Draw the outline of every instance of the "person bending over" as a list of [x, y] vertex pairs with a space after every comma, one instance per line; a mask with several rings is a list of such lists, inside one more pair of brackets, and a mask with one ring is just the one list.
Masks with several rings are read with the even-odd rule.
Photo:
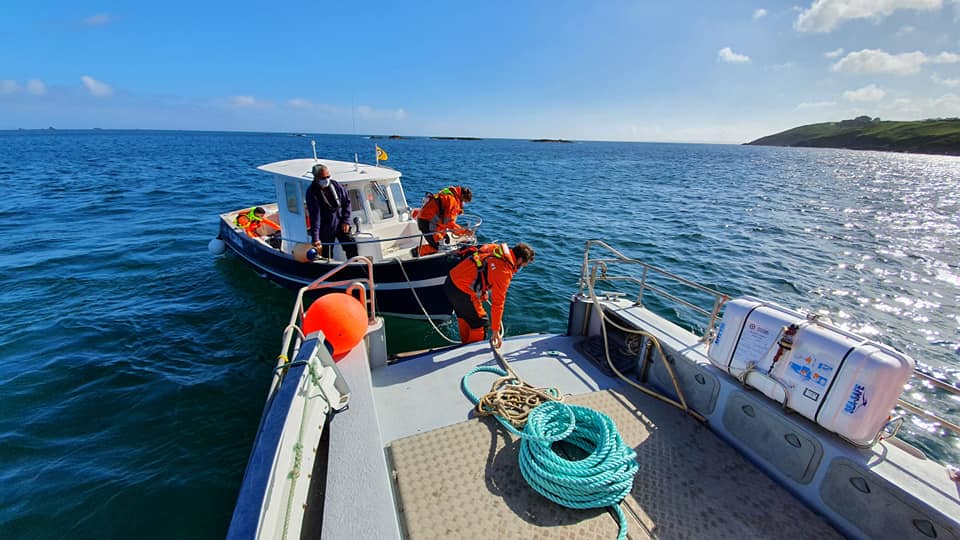
[[[490, 327], [492, 344], [498, 349], [501, 345], [502, 318], [508, 288], [514, 275], [523, 267], [533, 262], [535, 255], [533, 248], [522, 242], [509, 249], [505, 243], [487, 244], [466, 249], [466, 257], [450, 270], [444, 285], [444, 291], [457, 314], [461, 340], [464, 344], [483, 340], [485, 336], [485, 329]], [[489, 320], [482, 304], [485, 301], [489, 301], [491, 307]]]

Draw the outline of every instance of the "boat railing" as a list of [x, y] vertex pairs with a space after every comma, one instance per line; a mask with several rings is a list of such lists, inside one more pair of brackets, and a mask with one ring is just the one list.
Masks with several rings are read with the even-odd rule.
[[[629, 257], [600, 240], [588, 240], [585, 247], [579, 285], [579, 294], [584, 295], [588, 287], [594, 288], [597, 282], [626, 283], [635, 285], [639, 288], [634, 305], [642, 306], [645, 293], [649, 292], [688, 308], [706, 317], [706, 329], [700, 340], [708, 342], [719, 318], [720, 311], [729, 296], [652, 265], [641, 260]], [[650, 282], [651, 276], [659, 276], [684, 286], [689, 290], [699, 291], [713, 297], [713, 304], [710, 309], [706, 309], [667, 291], [662, 287]], [[926, 410], [921, 407], [907, 401], [901, 397], [898, 401], [899, 407], [928, 421], [934, 422], [960, 436], [960, 425], [946, 419], [940, 414]], [[948, 393], [955, 400], [960, 400], [960, 389], [956, 386], [938, 379], [916, 368], [912, 376], [919, 384], [932, 387]], [[641, 266], [641, 277], [625, 274], [614, 274], [610, 268], [616, 264]], [[905, 417], [901, 415], [889, 421], [886, 436], [895, 436]], [[838, 332], [859, 339], [863, 339], [833, 325], [828, 325]], [[591, 248], [602, 248], [608, 251], [599, 257], [591, 252]], [[612, 293], [613, 296], [625, 296], [621, 293]]]
[[[683, 306], [705, 317], [705, 331], [700, 339], [706, 343], [713, 333], [722, 305], [730, 299], [727, 295], [640, 260], [625, 255], [601, 240], [594, 239], [586, 241], [579, 285], [579, 294], [584, 295], [588, 287], [593, 288], [598, 281], [631, 284], [638, 288], [634, 305], [644, 306], [644, 295], [648, 292], [655, 294], [669, 301]], [[651, 282], [651, 277], [660, 277], [679, 285], [688, 291], [697, 291], [713, 298], [709, 309], [673, 294], [663, 287]], [[627, 273], [619, 274], [611, 273], [610, 266], [621, 265], [639, 266], [641, 270], [640, 278]], [[606, 250], [602, 257], [594, 257], [590, 252], [594, 246]]]
[[[943, 427], [953, 432], [955, 435], [960, 436], [960, 425], [947, 420], [938, 414], [924, 409], [912, 403], [904, 400], [902, 396], [898, 400], [897, 405], [907, 411], [928, 420], [939, 424]], [[919, 381], [923, 385], [930, 385], [937, 389], [947, 392], [955, 402], [960, 400], [960, 389], [956, 386], [942, 381], [916, 368], [913, 373], [913, 378]], [[891, 435], [896, 435], [904, 418], [901, 416], [892, 420], [888, 425], [894, 425]]]
[[[325, 289], [346, 287], [346, 294], [357, 297], [366, 309], [368, 324], [374, 324], [376, 320], [376, 297], [373, 278], [373, 263], [369, 258], [362, 256], [355, 256], [340, 264], [298, 291], [297, 296], [288, 324], [284, 330], [282, 337], [282, 343], [271, 391], [279, 384], [283, 377], [284, 369], [289, 363], [291, 358], [295, 358], [305, 337], [302, 326], [306, 311], [304, 304], [305, 295], [310, 292], [321, 291]], [[335, 275], [354, 263], [361, 263], [366, 265], [366, 277], [331, 281]]]
[[[423, 239], [425, 235], [421, 231], [414, 234], [389, 237], [376, 237], [368, 240], [356, 239], [351, 242], [341, 242], [337, 241], [321, 245], [334, 245], [339, 242], [341, 245], [348, 244], [376, 244], [409, 239]], [[466, 214], [462, 214], [459, 219], [463, 221], [465, 217], [465, 223], [458, 223], [459, 227], [469, 233], [465, 236], [476, 235], [477, 230], [482, 223], [482, 219], [478, 216], [474, 216]], [[297, 242], [292, 239], [280, 237], [280, 240], [291, 242]]]

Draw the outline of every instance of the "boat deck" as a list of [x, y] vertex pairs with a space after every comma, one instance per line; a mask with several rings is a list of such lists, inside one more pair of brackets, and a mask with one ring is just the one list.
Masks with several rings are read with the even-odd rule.
[[[519, 441], [491, 418], [470, 418], [471, 404], [459, 389], [460, 378], [476, 365], [496, 365], [487, 343], [483, 343], [432, 353], [376, 369], [371, 374], [372, 391], [398, 515], [399, 534], [411, 538], [495, 537], [512, 538], [611, 538], [618, 533], [617, 519], [606, 510], [570, 510], [548, 501], [528, 486], [520, 474], [518, 463]], [[502, 351], [518, 374], [533, 385], [559, 388], [569, 402], [600, 410], [613, 418], [625, 441], [637, 450], [640, 467], [631, 495], [623, 502], [631, 538], [838, 537], [835, 530], [708, 429], [683, 412], [607, 377], [575, 348], [580, 338], [539, 335], [509, 338]], [[470, 379], [471, 389], [479, 395], [487, 391], [495, 376], [480, 372]], [[355, 484], [349, 492], [358, 497]]]

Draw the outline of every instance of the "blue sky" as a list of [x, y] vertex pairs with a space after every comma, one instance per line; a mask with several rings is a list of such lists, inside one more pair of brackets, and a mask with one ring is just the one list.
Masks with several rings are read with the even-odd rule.
[[804, 0], [800, 2], [571, 1], [401, 2], [178, 2], [4, 2], [0, 31], [0, 128], [120, 128], [226, 130], [604, 140], [740, 143], [801, 124], [842, 119], [864, 114], [892, 120], [960, 116], [960, 0]]

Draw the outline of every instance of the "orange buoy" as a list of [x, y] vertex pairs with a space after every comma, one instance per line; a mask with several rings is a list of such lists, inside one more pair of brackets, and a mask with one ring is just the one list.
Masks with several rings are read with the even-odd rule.
[[320, 330], [333, 348], [332, 356], [337, 360], [354, 348], [363, 338], [367, 329], [367, 315], [365, 307], [353, 296], [343, 293], [329, 293], [317, 299], [309, 308], [304, 317], [302, 328], [305, 335]]

